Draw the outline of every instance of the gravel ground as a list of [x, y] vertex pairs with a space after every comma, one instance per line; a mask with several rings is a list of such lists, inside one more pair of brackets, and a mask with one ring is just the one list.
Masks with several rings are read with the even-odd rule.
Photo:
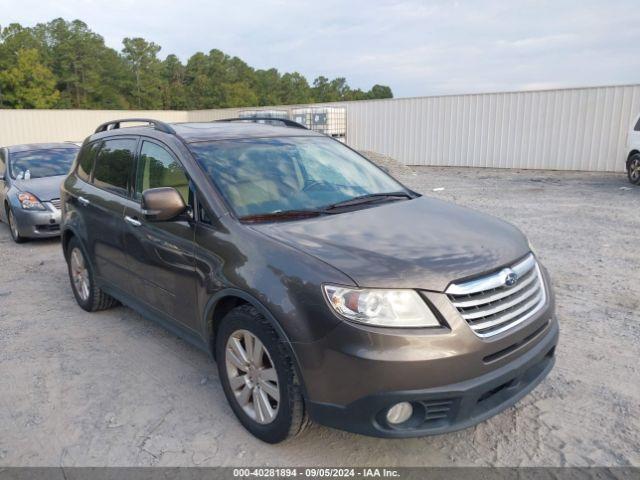
[[363, 437], [313, 425], [302, 438], [283, 445], [269, 446], [249, 436], [234, 418], [224, 398], [214, 365], [203, 353], [125, 307], [87, 315], [73, 301], [59, 244], [53, 240], [14, 245], [5, 224], [0, 227], [0, 466], [79, 466], [354, 465], [359, 466], [476, 465], [541, 466], [640, 465], [640, 253], [640, 188], [629, 188], [624, 175], [441, 168], [407, 168], [378, 156], [377, 160], [413, 189], [499, 216], [518, 225], [529, 237], [551, 273], [557, 294], [558, 314], [562, 330], [555, 369], [538, 388], [512, 408], [477, 426], [454, 434], [416, 439], [386, 440]]

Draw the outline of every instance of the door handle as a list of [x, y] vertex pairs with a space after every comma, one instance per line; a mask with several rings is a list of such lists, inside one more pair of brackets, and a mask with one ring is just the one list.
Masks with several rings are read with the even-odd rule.
[[77, 198], [77, 199], [80, 204], [84, 206], [88, 206], [90, 203], [91, 202], [87, 199], [81, 196]]
[[135, 227], [139, 227], [142, 225], [141, 222], [136, 219], [129, 216], [125, 216], [124, 219], [126, 222]]

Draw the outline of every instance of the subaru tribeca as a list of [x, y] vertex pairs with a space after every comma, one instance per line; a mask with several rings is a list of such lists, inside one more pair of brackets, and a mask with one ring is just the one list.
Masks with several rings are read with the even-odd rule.
[[[379, 437], [409, 437], [447, 432], [471, 426], [507, 408], [534, 388], [552, 368], [558, 329], [549, 277], [519, 230], [502, 220], [413, 192], [342, 143], [286, 120], [166, 124], [155, 120], [131, 119], [104, 123], [84, 142], [73, 169], [62, 186], [62, 243], [75, 299], [84, 310], [97, 311], [122, 302], [192, 342], [215, 357], [225, 395], [239, 421], [258, 438], [275, 444], [302, 431], [308, 419], [336, 428]], [[128, 120], [138, 124], [122, 128]]]

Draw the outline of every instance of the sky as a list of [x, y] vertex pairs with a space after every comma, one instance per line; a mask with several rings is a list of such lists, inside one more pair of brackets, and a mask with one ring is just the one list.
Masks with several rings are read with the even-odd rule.
[[332, 78], [343, 75], [351, 86], [367, 90], [375, 83], [389, 85], [397, 97], [636, 83], [640, 82], [640, 5], [637, 0], [601, 1], [582, 0], [528, 1], [489, 0], [467, 1], [363, 0], [342, 1], [326, 0], [267, 0], [257, 1], [179, 0], [60, 0], [48, 2], [29, 0], [0, 0], [0, 26], [15, 22], [31, 25], [58, 17], [83, 20], [113, 48], [121, 50], [123, 37], [141, 36], [162, 46], [161, 57], [174, 52], [184, 61], [193, 53], [217, 48], [232, 56], [238, 56], [255, 68], [278, 68], [281, 72], [298, 71], [311, 81], [320, 74]]

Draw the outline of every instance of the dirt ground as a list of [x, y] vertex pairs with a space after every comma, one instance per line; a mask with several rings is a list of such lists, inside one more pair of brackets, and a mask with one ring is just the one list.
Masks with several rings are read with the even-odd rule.
[[87, 315], [73, 301], [59, 244], [54, 240], [14, 245], [5, 224], [0, 225], [0, 466], [124, 466], [309, 465], [359, 466], [476, 465], [541, 466], [640, 465], [640, 188], [631, 188], [623, 174], [598, 174], [467, 169], [402, 167], [383, 160], [397, 177], [417, 191], [500, 216], [522, 228], [551, 272], [556, 292], [561, 333], [555, 368], [543, 383], [514, 407], [475, 427], [449, 435], [403, 440], [386, 440], [363, 437], [313, 425], [302, 438], [276, 447], [259, 442], [244, 431], [225, 402], [214, 364], [203, 353], [125, 307]]

